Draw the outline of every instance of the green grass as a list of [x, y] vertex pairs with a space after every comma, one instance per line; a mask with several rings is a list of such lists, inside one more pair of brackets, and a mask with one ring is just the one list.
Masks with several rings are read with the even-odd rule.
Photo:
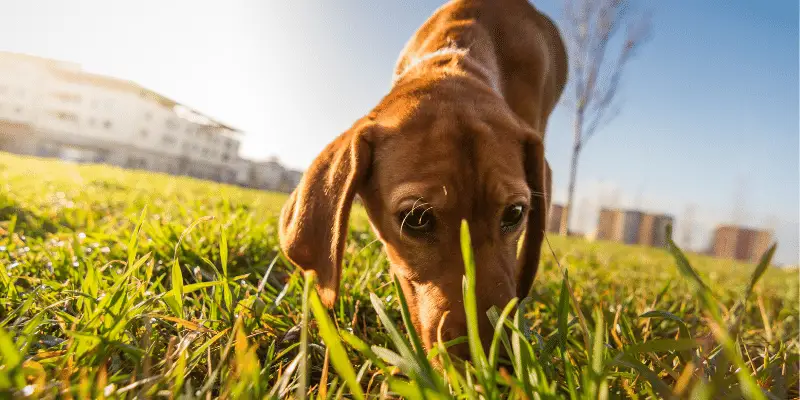
[[[325, 310], [310, 285], [314, 277], [295, 270], [279, 256], [276, 219], [285, 196], [192, 180], [100, 166], [83, 166], [0, 154], [0, 397], [69, 398], [372, 398], [402, 396], [409, 398], [655, 398], [796, 398], [798, 394], [798, 271], [756, 266], [661, 250], [551, 237], [530, 299], [519, 299], [519, 309], [492, 310], [488, 316], [472, 314], [470, 337], [475, 344], [477, 319], [491, 317], [497, 327], [491, 350], [470, 346], [475, 363], [463, 364], [447, 356], [443, 345], [426, 355], [413, 331], [406, 330], [409, 318], [382, 251], [368, 227], [363, 210], [355, 209], [346, 254], [340, 298], [334, 310]], [[465, 234], [465, 306], [472, 306], [473, 270]]]

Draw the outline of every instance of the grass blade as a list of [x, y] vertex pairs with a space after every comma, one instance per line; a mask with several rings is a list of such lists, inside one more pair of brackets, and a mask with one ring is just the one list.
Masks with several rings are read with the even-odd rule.
[[746, 399], [759, 400], [766, 400], [766, 396], [760, 387], [750, 373], [750, 370], [742, 358], [737, 350], [738, 346], [733, 338], [730, 337], [728, 331], [714, 321], [709, 321], [712, 332], [720, 345], [721, 345], [725, 355], [728, 359], [732, 361], [737, 368], [736, 375], [743, 390], [742, 391]]
[[[0, 328], [0, 363], [3, 367], [0, 374], [10, 374], [11, 376], [8, 383], [12, 384], [17, 388], [22, 388], [25, 382], [23, 375], [20, 371], [16, 370], [22, 365], [22, 357], [19, 353], [15, 344], [10, 336], [6, 332], [4, 329]], [[2, 379], [3, 375], [0, 375], [0, 379]]]
[[311, 292], [313, 289], [314, 274], [312, 270], [305, 273], [305, 282], [302, 301], [302, 313], [300, 341], [299, 381], [296, 391], [296, 398], [301, 399], [305, 399], [307, 395], [309, 360], [308, 332], [309, 328], [310, 303]]
[[147, 210], [147, 206], [145, 205], [141, 212], [140, 217], [131, 235], [128, 243], [127, 258], [127, 265], [129, 269], [132, 266], [135, 260], [138, 247], [138, 240], [140, 231], [145, 219], [146, 214]]
[[592, 398], [602, 398], [600, 385], [604, 380], [605, 345], [605, 328], [604, 315], [603, 311], [599, 309], [595, 309], [595, 332], [592, 336], [593, 341], [591, 357], [592, 384], [589, 389]]
[[748, 284], [742, 295], [740, 300], [737, 303], [732, 313], [732, 322], [730, 323], [728, 328], [730, 335], [736, 338], [738, 334], [747, 303], [755, 286], [766, 271], [770, 264], [776, 250], [777, 244], [773, 244], [761, 257], [759, 262], [752, 274]]
[[[421, 384], [430, 387], [435, 387], [435, 385], [428, 375], [418, 359], [416, 353], [412, 350], [410, 345], [403, 337], [392, 320], [388, 316], [380, 300], [374, 293], [370, 293], [371, 302], [385, 328], [388, 332], [393, 343], [399, 352], [401, 360], [403, 360], [402, 365], [396, 365], [411, 377], [417, 378]], [[377, 347], [373, 346], [372, 348], [379, 356], [387, 354], [381, 350], [376, 351]]]
[[645, 342], [631, 345], [623, 349], [623, 353], [629, 355], [640, 353], [675, 351], [681, 351], [694, 349], [701, 345], [699, 341], [692, 339], [680, 339], [676, 340], [670, 339], [656, 339]]
[[172, 270], [171, 280], [172, 286], [172, 295], [176, 303], [174, 311], [176, 311], [179, 318], [183, 319], [183, 295], [184, 297], [183, 278], [181, 268], [179, 263], [176, 258], [173, 263]]
[[[522, 389], [525, 394], [529, 396], [533, 393], [531, 382], [529, 380], [528, 367], [531, 363], [530, 357], [529, 353], [525, 351], [523, 344], [529, 344], [523, 333], [524, 328], [523, 313], [524, 307], [521, 305], [515, 312], [514, 322], [511, 334], [512, 360], [514, 364], [515, 373], [517, 378], [523, 385]], [[523, 305], [527, 303], [527, 298], [522, 300]]]
[[759, 262], [752, 274], [748, 285], [745, 291], [743, 296], [745, 301], [748, 299], [752, 292], [754, 287], [764, 274], [771, 263], [777, 247], [777, 244], [773, 244], [761, 257]]
[[661, 398], [668, 399], [674, 398], [672, 390], [664, 381], [659, 378], [657, 373], [654, 372], [646, 366], [637, 360], [628, 356], [626, 356], [619, 359], [615, 359], [610, 363], [620, 367], [632, 369], [636, 371], [648, 382]]
[[[393, 285], [400, 305], [401, 315], [409, 336], [411, 340], [411, 344], [419, 360], [426, 359], [425, 352], [420, 339], [413, 325], [405, 297], [398, 279], [396, 275], [392, 275]], [[429, 370], [430, 365], [423, 365]]]
[[466, 314], [467, 330], [471, 357], [478, 370], [485, 371], [488, 369], [487, 359], [482, 346], [479, 334], [479, 328], [476, 292], [476, 268], [468, 224], [466, 220], [462, 220], [460, 234], [461, 240], [461, 248], [465, 271], [465, 275], [463, 288], [464, 304]]
[[684, 338], [691, 339], [691, 335], [685, 321], [679, 317], [673, 314], [666, 311], [659, 311], [655, 310], [644, 313], [638, 317], [641, 318], [659, 318], [674, 321], [678, 323], [679, 329], [681, 334]]
[[220, 258], [223, 275], [227, 277], [228, 275], [228, 250], [227, 237], [224, 226], [221, 226], [220, 231]]
[[690, 264], [687, 258], [673, 240], [672, 235], [672, 226], [668, 224], [666, 233], [667, 239], [667, 248], [674, 258], [681, 274], [688, 279], [695, 292], [702, 302], [705, 308], [716, 321], [721, 321], [721, 315], [716, 300], [713, 296], [712, 292], [699, 275]]
[[489, 357], [490, 363], [490, 368], [494, 371], [497, 367], [499, 353], [498, 347], [505, 323], [508, 317], [515, 307], [517, 302], [517, 298], [513, 298], [505, 307], [499, 317], [496, 323], [493, 338], [490, 347]]
[[[365, 396], [357, 378], [355, 370], [352, 365], [342, 344], [336, 329], [328, 316], [326, 308], [322, 304], [315, 291], [311, 290], [309, 298], [311, 307], [318, 325], [319, 332], [322, 337], [329, 352], [331, 362], [334, 368], [339, 375], [345, 382], [353, 396], [357, 399], [364, 399]], [[309, 278], [307, 274], [307, 286], [312, 286], [308, 282], [313, 281], [313, 275]]]

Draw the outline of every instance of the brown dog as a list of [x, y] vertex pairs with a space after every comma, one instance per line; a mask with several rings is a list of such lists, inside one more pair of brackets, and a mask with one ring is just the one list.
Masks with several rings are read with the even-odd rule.
[[[491, 327], [483, 312], [494, 305], [502, 309], [513, 297], [526, 297], [537, 271], [550, 199], [551, 171], [544, 157], [543, 143], [547, 120], [560, 97], [567, 79], [567, 56], [558, 31], [552, 22], [524, 0], [454, 0], [438, 9], [410, 40], [398, 60], [392, 88], [376, 108], [327, 146], [312, 164], [282, 210], [280, 226], [281, 246], [287, 257], [301, 268], [317, 272], [320, 297], [329, 308], [335, 303], [351, 205], [356, 195], [361, 196], [373, 228], [385, 247], [392, 271], [400, 280], [416, 328], [428, 350], [437, 339], [437, 325], [446, 311], [445, 341], [466, 334], [462, 292], [463, 264], [458, 235], [462, 218], [469, 222], [477, 267], [477, 292], [482, 339], [490, 340]], [[526, 238], [518, 261], [518, 242], [525, 231]]]

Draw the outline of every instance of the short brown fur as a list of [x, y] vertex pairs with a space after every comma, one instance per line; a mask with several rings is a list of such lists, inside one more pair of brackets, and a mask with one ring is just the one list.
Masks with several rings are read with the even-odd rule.
[[[320, 297], [329, 308], [335, 303], [351, 205], [357, 194], [362, 199], [374, 230], [385, 247], [392, 271], [398, 278], [408, 302], [414, 324], [428, 349], [436, 340], [436, 327], [446, 311], [445, 340], [466, 334], [461, 288], [464, 271], [459, 244], [459, 227], [462, 219], [469, 221], [476, 260], [480, 315], [491, 306], [504, 307], [511, 298], [527, 296], [537, 271], [550, 201], [551, 171], [544, 157], [544, 135], [548, 118], [563, 92], [567, 77], [567, 59], [560, 35], [553, 23], [525, 0], [453, 0], [438, 9], [411, 38], [399, 57], [391, 90], [373, 110], [325, 148], [310, 167], [284, 207], [280, 225], [281, 246], [287, 257], [301, 268], [317, 272]], [[436, 220], [434, 231], [421, 238], [407, 233], [398, 215], [422, 204]], [[507, 206], [518, 204], [525, 207], [525, 217], [513, 230], [500, 230], [500, 221]], [[491, 328], [486, 318], [482, 318], [481, 337], [488, 340]], [[525, 240], [518, 258], [517, 242]], [[464, 355], [464, 347], [455, 350]]]

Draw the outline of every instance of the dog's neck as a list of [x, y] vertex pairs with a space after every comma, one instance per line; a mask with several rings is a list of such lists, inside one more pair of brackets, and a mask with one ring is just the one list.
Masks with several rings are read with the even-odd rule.
[[494, 68], [487, 66], [470, 56], [470, 49], [450, 44], [437, 50], [416, 56], [411, 56], [405, 66], [393, 76], [392, 86], [395, 86], [402, 81], [421, 76], [430, 76], [432, 72], [447, 76], [459, 75], [474, 77], [485, 84], [498, 95], [502, 97], [502, 92], [498, 77], [498, 71]]

